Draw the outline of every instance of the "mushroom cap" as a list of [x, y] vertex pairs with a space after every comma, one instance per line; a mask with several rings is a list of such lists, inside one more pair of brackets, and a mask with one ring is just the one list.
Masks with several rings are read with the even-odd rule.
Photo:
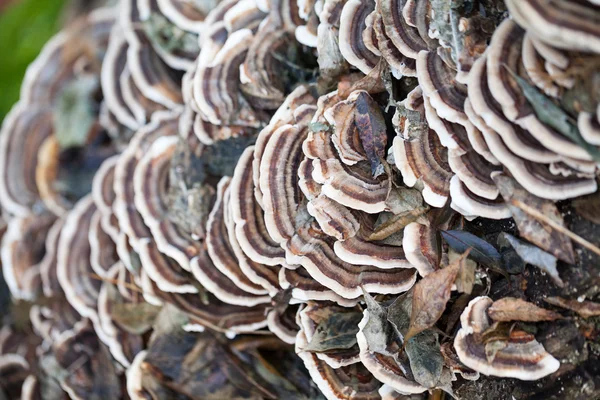
[[[125, 31], [125, 36], [129, 46], [127, 52], [127, 64], [133, 81], [144, 97], [167, 108], [179, 108], [183, 101], [180, 82], [176, 80], [168, 65], [163, 60], [155, 50], [151, 42], [143, 28], [140, 18], [139, 9], [137, 15], [138, 19], [129, 21], [122, 25]], [[131, 14], [136, 14], [137, 3], [127, 1], [123, 3], [125, 8], [130, 7], [132, 11]], [[125, 20], [130, 13], [125, 9], [123, 15]], [[148, 68], [151, 64], [153, 68]]]
[[408, 140], [398, 136], [394, 138], [393, 147], [394, 160], [403, 177], [404, 183], [411, 188], [420, 180], [424, 183], [423, 198], [429, 204], [435, 207], [443, 207], [449, 195], [449, 184], [453, 174], [448, 163], [448, 157], [447, 150], [441, 144], [437, 134], [430, 128], [425, 132], [420, 132], [419, 136]]
[[341, 53], [350, 64], [356, 67], [366, 75], [375, 67], [379, 59], [379, 55], [372, 52], [366, 44], [363, 37], [363, 31], [365, 30], [367, 17], [374, 9], [374, 4], [369, 2], [362, 2], [359, 0], [349, 0], [344, 5], [340, 17], [339, 40], [339, 48]]
[[193, 84], [193, 93], [196, 105], [204, 119], [216, 125], [235, 125], [257, 127], [261, 124], [259, 118], [240, 92], [240, 80], [229, 78], [239, 74], [239, 70], [254, 39], [252, 31], [246, 28], [229, 33], [226, 28], [224, 22], [217, 22], [208, 29], [206, 38], [199, 56]]
[[104, 230], [101, 224], [101, 220], [102, 216], [98, 209], [96, 210], [90, 222], [90, 226], [88, 234], [88, 239], [90, 247], [90, 263], [93, 271], [100, 277], [105, 277], [108, 271], [118, 260], [116, 246], [110, 235]]
[[135, 200], [136, 195], [135, 187], [130, 183], [134, 182], [135, 172], [140, 161], [150, 148], [157, 138], [168, 137], [177, 134], [177, 113], [162, 111], [154, 114], [151, 122], [140, 129], [134, 136], [125, 150], [120, 156], [115, 167], [114, 178], [114, 184], [115, 200], [113, 204], [113, 209], [118, 221], [120, 230], [126, 234], [133, 249], [137, 251], [141, 239], [151, 237], [150, 231], [136, 207]]
[[402, 243], [402, 247], [406, 257], [409, 262], [418, 272], [422, 277], [437, 269], [438, 264], [437, 239], [435, 231], [430, 227], [416, 222], [412, 222], [404, 228], [404, 234]]
[[169, 218], [169, 205], [168, 201], [169, 173], [171, 162], [180, 139], [175, 135], [158, 137], [140, 160], [135, 169], [133, 182], [134, 190], [134, 199], [136, 207], [150, 231], [159, 251], [165, 255], [177, 261], [184, 270], [190, 271], [189, 261], [201, 252], [201, 246], [199, 242], [193, 239], [191, 234], [182, 229]]
[[385, 269], [361, 265], [354, 265], [343, 261], [335, 254], [332, 241], [313, 223], [309, 223], [298, 229], [296, 233], [286, 244], [286, 258], [288, 263], [302, 265], [315, 280], [344, 298], [352, 299], [361, 296], [364, 290], [373, 293], [402, 293], [414, 285], [416, 278], [416, 270], [403, 268]]
[[5, 395], [11, 398], [21, 398], [22, 392], [22, 387], [23, 383], [30, 374], [30, 365], [23, 356], [16, 354], [4, 354], [0, 356], [0, 388]]
[[279, 271], [279, 280], [281, 288], [285, 290], [291, 290], [292, 298], [289, 303], [301, 303], [312, 300], [319, 301], [331, 301], [345, 307], [354, 307], [357, 303], [358, 299], [347, 299], [340, 296], [333, 291], [322, 285], [313, 279], [304, 268], [300, 267], [293, 270], [288, 268], [281, 268]]
[[549, 3], [539, 0], [507, 0], [506, 5], [511, 15], [521, 26], [534, 34], [536, 38], [556, 47], [563, 48], [567, 50], [577, 50], [589, 52], [600, 53], [600, 31], [598, 27], [598, 21], [600, 10], [597, 4], [590, 2], [553, 1]]
[[96, 209], [93, 199], [88, 195], [80, 200], [67, 215], [59, 237], [57, 255], [57, 265], [56, 265], [58, 280], [69, 302], [81, 316], [97, 321], [97, 300], [101, 284], [99, 280], [93, 278], [93, 271], [90, 260], [90, 247], [88, 236], [92, 218]]
[[255, 182], [253, 178], [252, 164], [255, 150], [254, 146], [249, 146], [242, 154], [235, 169], [231, 184], [231, 198], [230, 203], [232, 218], [235, 224], [235, 235], [240, 247], [249, 259], [257, 263], [273, 266], [285, 263], [285, 251], [270, 236], [265, 225], [264, 212], [256, 200], [254, 194]]
[[36, 178], [36, 172], [38, 168], [38, 153], [46, 140], [53, 135], [53, 118], [50, 109], [40, 106], [32, 106], [26, 102], [20, 102], [11, 109], [2, 124], [0, 139], [0, 171], [2, 178], [0, 182], [0, 201], [2, 208], [15, 215], [22, 216], [29, 214], [32, 207], [40, 207], [41, 200]]
[[230, 241], [225, 219], [226, 210], [229, 208], [230, 198], [228, 190], [230, 186], [231, 178], [227, 177], [223, 177], [219, 182], [217, 188], [217, 198], [208, 218], [207, 225], [206, 244], [208, 253], [216, 268], [223, 274], [233, 281], [237, 287], [246, 292], [258, 295], [263, 295], [268, 292], [260, 285], [253, 282], [245, 273], [242, 269], [240, 260], [235, 253], [232, 245]]
[[590, 160], [590, 156], [585, 150], [545, 124], [537, 117], [531, 104], [525, 97], [511, 73], [519, 74], [521, 70], [521, 51], [524, 35], [524, 31], [512, 20], [506, 19], [498, 27], [494, 33], [487, 54], [487, 67], [488, 83], [491, 94], [499, 102], [506, 117], [528, 131], [533, 136], [546, 148], [560, 155], [581, 160]]
[[493, 302], [489, 297], [481, 296], [470, 301], [468, 306], [461, 315], [461, 328], [454, 339], [454, 346], [460, 360], [466, 366], [484, 374], [501, 377], [510, 377], [525, 380], [536, 380], [555, 372], [561, 364], [553, 356], [545, 351], [542, 345], [534, 339], [521, 338], [523, 340], [515, 340], [509, 339], [504, 348], [499, 350], [491, 362], [486, 357], [485, 345], [481, 341], [479, 335], [485, 331], [490, 325], [490, 320], [487, 314], [487, 310]]
[[44, 214], [39, 216], [17, 217], [10, 220], [8, 224], [8, 228], [2, 239], [2, 244], [0, 253], [4, 278], [13, 297], [17, 299], [32, 301], [42, 292], [41, 263], [46, 251], [46, 237], [55, 220], [54, 216], [50, 214]]
[[270, 303], [271, 299], [268, 295], [261, 295], [247, 292], [243, 290], [234, 283], [233, 279], [216, 268], [207, 251], [203, 251], [200, 255], [191, 260], [191, 270], [193, 275], [204, 288], [220, 300], [226, 303], [246, 307], [251, 307], [262, 304]]
[[199, 295], [191, 294], [177, 294], [161, 292], [158, 294], [163, 301], [172, 304], [185, 313], [190, 317], [190, 323], [184, 325], [184, 329], [190, 331], [201, 331], [205, 326], [220, 332], [231, 333], [239, 333], [252, 332], [267, 326], [266, 308], [265, 304], [248, 307], [234, 305], [223, 302], [210, 293], [206, 293], [206, 302]]
[[102, 64], [101, 75], [101, 85], [105, 103], [118, 122], [133, 130], [139, 128], [142, 121], [138, 120], [137, 116], [127, 103], [124, 92], [126, 87], [120, 79], [127, 69], [127, 53], [128, 45], [123, 30], [117, 25], [112, 30], [106, 54]]
[[298, 306], [287, 306], [283, 312], [279, 311], [275, 308], [268, 313], [267, 318], [267, 326], [270, 331], [276, 335], [279, 339], [288, 344], [295, 344], [296, 336], [299, 330], [299, 327], [296, 321], [296, 314], [298, 310]]
[[[136, 355], [144, 347], [141, 335], [132, 334], [124, 329], [113, 319], [112, 314], [117, 301], [115, 290], [113, 283], [108, 281], [103, 283], [98, 296], [98, 310], [99, 322], [95, 327], [96, 331], [101, 330], [104, 334], [99, 336], [103, 343], [108, 346], [110, 352], [115, 359], [126, 368], [130, 366]], [[125, 267], [120, 263], [115, 263], [107, 273], [107, 278], [113, 281], [117, 280], [119, 274], [121, 270], [125, 271]]]

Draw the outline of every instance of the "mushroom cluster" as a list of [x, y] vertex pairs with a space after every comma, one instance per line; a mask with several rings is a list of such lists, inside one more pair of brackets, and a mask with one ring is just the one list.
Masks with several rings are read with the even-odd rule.
[[[329, 399], [390, 399], [440, 389], [450, 391], [456, 378], [479, 379], [479, 374], [535, 380], [555, 372], [561, 364], [531, 335], [515, 330], [491, 358], [481, 335], [493, 325], [487, 312], [493, 300], [476, 296], [462, 313], [455, 341], [440, 344], [438, 334], [430, 330], [411, 343], [407, 333], [415, 282], [451, 267], [454, 254], [438, 231], [458, 229], [473, 218], [504, 219], [514, 215], [492, 178], [504, 172], [538, 198], [559, 201], [595, 192], [600, 150], [600, 98], [582, 82], [595, 74], [600, 48], [600, 7], [592, 1], [506, 0], [506, 5], [458, 12], [432, 0], [223, 0], [214, 2], [178, 0], [120, 0], [114, 7], [94, 11], [54, 37], [27, 71], [20, 100], [3, 122], [0, 138], [0, 204], [6, 225], [0, 253], [4, 278], [15, 300], [33, 303], [28, 314], [35, 334], [22, 338], [8, 324], [0, 332], [0, 389], [11, 398], [27, 399], [66, 393], [71, 399], [101, 398], [278, 398], [286, 390]], [[411, 355], [416, 345], [438, 347], [439, 370], [423, 372]], [[259, 374], [282, 367], [297, 372], [296, 381], [269, 381]], [[286, 354], [278, 360], [263, 358], [260, 351]], [[189, 377], [178, 369], [182, 363], [190, 367]], [[195, 388], [187, 378], [206, 384]], [[295, 352], [306, 369], [295, 364]]]

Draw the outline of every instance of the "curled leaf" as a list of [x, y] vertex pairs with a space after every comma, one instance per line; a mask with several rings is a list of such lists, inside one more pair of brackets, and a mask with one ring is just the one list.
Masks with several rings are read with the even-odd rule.
[[363, 148], [370, 163], [372, 175], [376, 177], [384, 172], [382, 163], [385, 158], [385, 154], [387, 142], [387, 129], [384, 116], [379, 106], [366, 91], [361, 91], [358, 95], [356, 101], [355, 122]]
[[549, 297], [544, 300], [550, 304], [570, 310], [575, 312], [584, 318], [588, 318], [596, 316], [600, 316], [600, 304], [594, 302], [588, 301], [584, 301], [580, 302], [576, 300], [572, 300], [566, 299], [559, 297]]
[[367, 341], [370, 351], [386, 355], [393, 355], [389, 350], [389, 345], [396, 341], [397, 335], [392, 326], [387, 319], [388, 310], [375, 301], [368, 293], [364, 292], [364, 297], [369, 314], [367, 323], [362, 331]]
[[363, 90], [370, 94], [374, 94], [384, 92], [386, 88], [384, 81], [384, 76], [389, 73], [388, 65], [385, 59], [381, 58], [377, 65], [365, 76], [361, 79], [355, 82], [350, 86], [337, 91], [341, 98], [346, 98], [351, 92], [358, 90]]
[[580, 197], [574, 200], [572, 204], [575, 209], [577, 213], [586, 219], [596, 224], [600, 224], [600, 191], [590, 195]]
[[[564, 227], [564, 221], [555, 204], [549, 200], [545, 200], [533, 195], [526, 190], [512, 178], [500, 173], [495, 173], [491, 175], [498, 188], [502, 197], [506, 202], [510, 210], [519, 230], [520, 236], [560, 259], [571, 264], [575, 264], [575, 256], [571, 241], [568, 236], [556, 229], [547, 222], [548, 220], [552, 221], [558, 226]], [[515, 204], [524, 204], [531, 208], [536, 210], [544, 216], [545, 220], [540, 220], [535, 218]]]
[[503, 232], [498, 237], [498, 244], [507, 244], [512, 247], [525, 263], [536, 266], [545, 272], [548, 273], [557, 286], [564, 287], [564, 283], [559, 276], [557, 269], [557, 259], [553, 255], [542, 250], [537, 247], [521, 241], [508, 233]]
[[496, 321], [523, 321], [528, 322], [551, 321], [562, 318], [561, 315], [552, 311], [544, 309], [521, 299], [511, 297], [507, 297], [496, 301], [489, 307], [488, 312], [489, 317]]
[[472, 249], [469, 255], [473, 260], [490, 268], [499, 268], [500, 262], [500, 255], [496, 249], [491, 244], [469, 232], [456, 230], [451, 230], [447, 231], [441, 231], [442, 236], [451, 248], [460, 253], [464, 252], [470, 248]]
[[408, 331], [405, 337], [405, 342], [412, 337], [434, 325], [443, 313], [451, 294], [451, 288], [461, 267], [461, 261], [469, 255], [470, 250], [466, 250], [455, 262], [444, 268], [431, 273], [416, 284], [414, 288], [410, 324]]
[[302, 350], [310, 352], [326, 352], [331, 350], [348, 349], [352, 348], [356, 343], [356, 335], [359, 331], [358, 324], [363, 316], [361, 312], [350, 312], [346, 313], [340, 313], [332, 314], [328, 319], [321, 321], [317, 327], [316, 331], [308, 345]]

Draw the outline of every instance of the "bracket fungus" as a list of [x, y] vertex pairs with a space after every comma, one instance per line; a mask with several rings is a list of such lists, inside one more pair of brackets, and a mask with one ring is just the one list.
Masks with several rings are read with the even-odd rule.
[[[498, 377], [541, 382], [526, 387], [514, 380], [501, 383], [523, 399], [548, 397], [555, 386], [547, 376], [559, 377], [560, 385], [585, 378], [586, 397], [600, 396], [588, 371], [598, 360], [594, 310], [569, 317], [532, 305], [551, 295], [571, 305], [573, 295], [586, 297], [585, 307], [597, 306], [596, 254], [600, 152], [599, 38], [600, 4], [595, 0], [376, 0], [120, 0], [78, 18], [50, 40], [25, 74], [20, 100], [4, 119], [0, 133], [0, 256], [4, 278], [13, 301], [0, 329], [0, 398], [82, 398], [402, 399], [466, 397]], [[514, 303], [546, 314], [537, 320]]]
[[490, 326], [490, 319], [487, 312], [493, 301], [486, 297], [477, 297], [471, 301], [461, 315], [461, 327], [454, 341], [454, 346], [461, 362], [470, 368], [483, 374], [504, 377], [511, 377], [523, 380], [537, 380], [556, 371], [560, 365], [559, 361], [545, 351], [542, 345], [525, 332], [511, 332], [507, 342], [502, 344], [492, 355], [488, 349], [492, 346], [482, 340], [482, 335]]

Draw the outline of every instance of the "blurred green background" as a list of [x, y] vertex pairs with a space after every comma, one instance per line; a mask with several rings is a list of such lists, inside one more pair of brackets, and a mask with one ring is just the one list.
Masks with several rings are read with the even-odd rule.
[[[66, 0], [12, 0], [2, 7], [0, 14], [0, 122], [19, 97], [20, 86], [27, 66], [33, 61], [49, 38], [60, 29], [64, 21]], [[0, 5], [5, 2], [0, 1]]]

